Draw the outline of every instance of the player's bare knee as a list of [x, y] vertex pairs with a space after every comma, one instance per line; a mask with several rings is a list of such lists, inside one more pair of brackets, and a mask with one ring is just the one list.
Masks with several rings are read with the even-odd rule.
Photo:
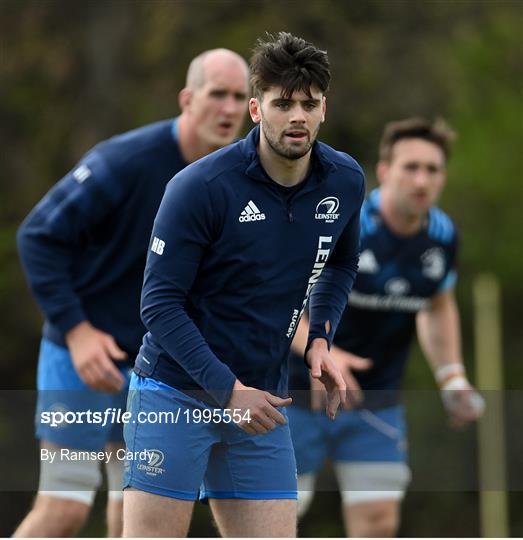
[[392, 537], [396, 535], [399, 525], [399, 517], [398, 509], [392, 501], [377, 501], [374, 503], [364, 503], [361, 505], [354, 505], [348, 508], [349, 515], [348, 520], [349, 531], [351, 536], [358, 537]]
[[365, 536], [380, 537], [391, 537], [395, 536], [398, 525], [398, 521], [393, 511], [378, 508], [368, 516], [367, 523], [368, 534]]
[[123, 504], [123, 537], [186, 537], [189, 528], [194, 502], [167, 497], [127, 487], [124, 491]]
[[111, 492], [109, 492], [106, 510], [107, 536], [110, 537], [121, 537], [123, 526], [123, 498], [118, 497], [118, 498], [111, 497]]
[[57, 519], [57, 523], [62, 522], [63, 534], [67, 536], [75, 535], [81, 528], [84, 524], [88, 516], [89, 511], [89, 507], [76, 501], [61, 501], [64, 503], [61, 507], [56, 519]]
[[75, 500], [71, 500], [53, 497], [49, 496], [39, 495], [35, 502], [34, 511], [42, 515], [42, 518], [49, 522], [54, 524], [53, 526], [56, 532], [56, 536], [71, 536], [77, 533], [86, 521], [90, 510], [90, 506]]

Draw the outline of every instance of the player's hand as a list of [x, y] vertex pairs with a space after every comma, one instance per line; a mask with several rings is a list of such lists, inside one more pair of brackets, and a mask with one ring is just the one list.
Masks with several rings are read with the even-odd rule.
[[[350, 389], [355, 388], [360, 388], [359, 384], [352, 375], [352, 371], [364, 371], [372, 367], [372, 361], [368, 358], [364, 358], [351, 353], [333, 345], [330, 350], [330, 354], [341, 372], [348, 390], [348, 398], [344, 406], [345, 410], [349, 410], [353, 405], [352, 397], [350, 393]], [[326, 395], [324, 387], [318, 380], [311, 377], [311, 409], [317, 411], [324, 409], [326, 405]]]
[[123, 386], [125, 381], [123, 376], [111, 360], [127, 360], [127, 354], [119, 348], [112, 336], [94, 327], [89, 322], [85, 321], [72, 328], [66, 335], [65, 339], [76, 371], [84, 383], [94, 390], [110, 392], [118, 392]]
[[453, 378], [441, 388], [441, 395], [443, 404], [449, 415], [452, 427], [460, 428], [470, 422], [478, 420], [483, 414], [485, 407], [485, 402], [483, 398], [470, 384], [464, 375]]
[[[264, 434], [274, 429], [279, 424], [283, 425], [287, 423], [285, 417], [276, 407], [286, 407], [292, 403], [292, 398], [288, 398], [284, 399], [265, 391], [243, 385], [240, 381], [236, 380], [227, 408], [240, 411], [242, 419], [237, 425], [242, 429], [251, 435]], [[244, 419], [247, 415], [247, 412], [250, 420]]]
[[[346, 409], [350, 409], [354, 404], [353, 399], [356, 397], [357, 402], [361, 401], [362, 398], [361, 387], [352, 374], [352, 371], [365, 371], [372, 367], [372, 361], [368, 358], [364, 358], [351, 353], [333, 345], [330, 352], [333, 358], [341, 372], [346, 384], [348, 391], [348, 398], [344, 407]], [[352, 388], [358, 390], [355, 397], [351, 392]]]
[[325, 387], [321, 381], [316, 378], [310, 377], [310, 402], [311, 410], [316, 411], [326, 410], [327, 404], [327, 393]]
[[[306, 354], [306, 361], [310, 368], [310, 372], [311, 378], [319, 380], [324, 385], [327, 392], [327, 398], [326, 413], [330, 419], [334, 419], [340, 403], [344, 406], [346, 402], [346, 394], [347, 386], [341, 373], [335, 362], [329, 352], [326, 340], [322, 338], [318, 338], [313, 340], [312, 344]], [[356, 397], [359, 390], [359, 399], [361, 399], [361, 390], [359, 386], [350, 389], [356, 392]]]

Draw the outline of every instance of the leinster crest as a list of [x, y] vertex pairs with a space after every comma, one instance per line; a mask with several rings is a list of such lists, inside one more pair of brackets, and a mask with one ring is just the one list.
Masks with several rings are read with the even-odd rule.
[[426, 251], [421, 255], [422, 271], [423, 275], [435, 281], [440, 280], [444, 276], [445, 270], [445, 256], [443, 250], [437, 246], [436, 248], [432, 248]]

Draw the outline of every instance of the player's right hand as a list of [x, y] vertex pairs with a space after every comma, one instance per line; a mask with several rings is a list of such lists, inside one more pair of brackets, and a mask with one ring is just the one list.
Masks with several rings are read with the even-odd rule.
[[443, 404], [449, 415], [451, 426], [457, 429], [462, 428], [468, 423], [476, 421], [483, 415], [485, 408], [485, 400], [468, 381], [465, 376], [457, 376], [442, 387], [440, 391]]
[[240, 381], [236, 380], [229, 402], [226, 408], [240, 411], [242, 420], [237, 425], [242, 429], [251, 435], [264, 434], [274, 429], [279, 424], [283, 425], [287, 423], [285, 418], [282, 413], [276, 407], [284, 407], [291, 404], [292, 398], [283, 399], [268, 392], [243, 385]]
[[98, 391], [117, 392], [123, 387], [125, 381], [123, 376], [114, 364], [112, 360], [122, 361], [127, 359], [127, 354], [119, 348], [112, 336], [94, 327], [86, 320], [77, 325], [66, 334], [65, 339], [76, 371], [84, 383], [91, 388]]

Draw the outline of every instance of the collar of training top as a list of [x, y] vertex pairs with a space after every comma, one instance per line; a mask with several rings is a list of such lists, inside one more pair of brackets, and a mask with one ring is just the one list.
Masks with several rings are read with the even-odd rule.
[[[262, 168], [259, 159], [257, 148], [260, 137], [260, 126], [256, 125], [250, 132], [245, 139], [240, 142], [241, 149], [248, 161], [248, 165], [245, 172], [248, 176], [261, 181], [267, 181], [267, 177]], [[315, 141], [312, 148], [312, 161], [317, 173], [316, 176], [319, 182], [324, 181], [329, 174], [337, 170], [335, 163], [330, 160], [326, 155], [322, 147], [323, 143]]]

